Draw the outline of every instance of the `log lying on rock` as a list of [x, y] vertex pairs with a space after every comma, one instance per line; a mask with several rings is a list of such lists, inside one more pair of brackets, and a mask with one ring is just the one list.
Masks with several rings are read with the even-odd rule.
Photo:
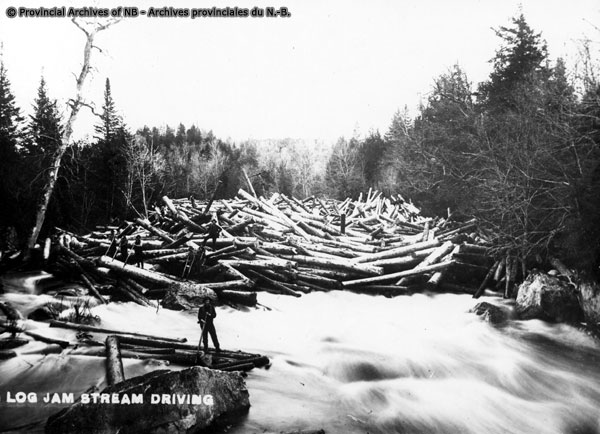
[[[226, 418], [230, 421], [248, 411], [250, 405], [248, 392], [241, 374], [211, 370], [200, 367], [193, 367], [180, 371], [160, 370], [126, 380], [106, 388], [97, 395], [97, 404], [92, 401], [93, 396], [87, 395], [91, 402], [85, 403], [81, 400], [49, 418], [44, 431], [49, 434], [59, 433], [63, 434], [89, 432], [137, 432], [142, 433], [195, 432], [206, 429], [218, 421]], [[101, 396], [108, 397], [110, 404], [100, 403]], [[127, 405], [132, 403], [132, 398], [136, 399], [135, 405]]]

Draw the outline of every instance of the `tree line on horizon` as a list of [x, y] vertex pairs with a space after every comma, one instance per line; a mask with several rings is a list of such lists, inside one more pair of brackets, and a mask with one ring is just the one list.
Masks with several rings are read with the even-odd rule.
[[[133, 133], [120, 116], [107, 78], [103, 103], [91, 140], [73, 143], [63, 158], [59, 177], [44, 225], [46, 233], [56, 226], [80, 230], [137, 216], [146, 216], [162, 196], [208, 198], [218, 186], [217, 198], [233, 197], [240, 187], [245, 188], [244, 171], [248, 173], [258, 194], [278, 192], [303, 198], [313, 195], [324, 195], [340, 199], [357, 196], [370, 188], [411, 199], [427, 216], [477, 217], [482, 229], [489, 233], [498, 249], [507, 250], [535, 265], [555, 256], [575, 267], [597, 272], [600, 261], [600, 89], [598, 66], [584, 45], [584, 56], [577, 74], [568, 70], [562, 58], [551, 63], [542, 35], [532, 30], [522, 14], [495, 31], [501, 42], [492, 60], [493, 70], [487, 80], [474, 86], [457, 64], [435, 79], [433, 89], [413, 119], [406, 110], [395, 113], [387, 133], [371, 132], [365, 137], [340, 138], [331, 148], [322, 148], [323, 155], [308, 151], [291, 139], [274, 141], [268, 145], [247, 141], [236, 144], [224, 141], [197, 126], [170, 128], [145, 127]], [[51, 99], [42, 77], [31, 117], [24, 119], [14, 101], [6, 69], [0, 61], [0, 201], [0, 227], [13, 227], [22, 238], [33, 222], [35, 205], [62, 134], [63, 123], [55, 100]]]

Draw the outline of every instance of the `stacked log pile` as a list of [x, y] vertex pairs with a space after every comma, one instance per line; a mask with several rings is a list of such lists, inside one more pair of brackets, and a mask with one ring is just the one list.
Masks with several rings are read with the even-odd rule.
[[[399, 196], [384, 197], [380, 192], [372, 191], [356, 200], [325, 200], [315, 197], [300, 200], [277, 193], [266, 199], [240, 189], [236, 198], [203, 203], [192, 199], [172, 199], [163, 196], [162, 204], [156, 205], [148, 219], [140, 218], [117, 227], [105, 227], [83, 236], [63, 232], [57, 256], [50, 271], [76, 275], [92, 294], [106, 303], [107, 296], [126, 299], [151, 307], [154, 299], [161, 299], [164, 306], [174, 308], [191, 308], [203, 297], [217, 297], [221, 302], [255, 305], [257, 290], [299, 297], [303, 293], [314, 291], [347, 290], [394, 296], [423, 290], [480, 294], [485, 287], [505, 285], [502, 289], [509, 297], [516, 279], [517, 260], [494, 261], [486, 239], [478, 233], [476, 221], [457, 222], [447, 218], [423, 218], [416, 207]], [[142, 258], [120, 252], [118, 247], [124, 238], [131, 247], [137, 238]], [[213, 240], [215, 223], [220, 228], [219, 236]], [[132, 264], [141, 261], [143, 266]]]

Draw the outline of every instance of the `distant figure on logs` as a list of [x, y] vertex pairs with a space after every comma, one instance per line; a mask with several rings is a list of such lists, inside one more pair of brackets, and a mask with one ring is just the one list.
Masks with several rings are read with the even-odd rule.
[[188, 253], [181, 277], [187, 279], [191, 272], [201, 272], [206, 260], [205, 252], [204, 248], [200, 246], [196, 249], [189, 245], [188, 249]]
[[222, 229], [218, 224], [216, 218], [213, 218], [210, 223], [208, 227], [208, 232], [204, 239], [203, 246], [205, 246], [209, 238], [213, 239], [212, 240], [212, 246], [213, 250], [216, 250], [216, 241], [220, 234], [222, 230]]
[[221, 351], [213, 321], [216, 316], [216, 311], [209, 298], [206, 298], [200, 307], [198, 313], [198, 322], [201, 327], [201, 338], [203, 341], [205, 354], [208, 350], [208, 335], [209, 333], [217, 353]]
[[133, 249], [134, 249], [134, 261], [137, 266], [141, 268], [143, 268], [143, 251], [142, 247], [141, 236], [137, 234], [135, 241]]
[[120, 256], [122, 261], [126, 264], [128, 259], [129, 253], [129, 246], [127, 238], [124, 234], [121, 238], [119, 245], [120, 249]]

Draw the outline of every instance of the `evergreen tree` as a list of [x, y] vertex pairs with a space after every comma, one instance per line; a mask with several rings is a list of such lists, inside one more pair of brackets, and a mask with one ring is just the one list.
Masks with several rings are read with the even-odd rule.
[[371, 132], [367, 138], [362, 143], [360, 147], [360, 153], [362, 160], [363, 173], [367, 188], [368, 187], [379, 188], [382, 181], [382, 169], [384, 158], [388, 151], [389, 144], [384, 141], [378, 131], [376, 132]]
[[49, 160], [51, 156], [59, 146], [62, 139], [62, 129], [60, 116], [58, 112], [56, 100], [52, 100], [47, 96], [46, 82], [42, 76], [38, 90], [38, 95], [34, 102], [34, 114], [30, 116], [30, 121], [28, 130], [29, 134], [29, 139], [26, 146], [28, 153], [35, 156], [44, 155], [48, 157], [44, 160]]
[[104, 96], [104, 103], [102, 109], [102, 113], [100, 116], [101, 122], [94, 127], [97, 134], [96, 138], [98, 139], [99, 143], [108, 143], [120, 134], [124, 127], [121, 117], [118, 114], [116, 110], [115, 103], [112, 96], [110, 82], [109, 78], [106, 78]]
[[541, 34], [533, 32], [524, 17], [522, 13], [516, 18], [512, 18], [512, 27], [500, 27], [495, 34], [502, 39], [502, 44], [492, 61], [494, 68], [489, 80], [480, 86], [482, 100], [488, 109], [499, 110], [516, 109], [521, 98], [532, 94], [530, 86], [542, 77], [547, 76], [549, 70], [546, 64], [548, 55], [545, 42], [541, 38]]
[[[26, 132], [27, 136], [23, 143], [25, 153], [23, 157], [25, 164], [20, 174], [27, 180], [23, 184], [25, 190], [23, 200], [21, 200], [22, 213], [27, 217], [33, 217], [35, 210], [35, 206], [42, 192], [42, 188], [47, 180], [47, 174], [51, 170], [55, 154], [61, 145], [63, 131], [56, 101], [49, 99], [45, 79], [41, 77], [38, 93], [33, 105], [33, 113], [30, 117]], [[54, 197], [48, 205], [46, 218], [50, 226], [57, 224], [58, 208]]]
[[17, 192], [18, 185], [17, 181], [19, 172], [18, 165], [19, 160], [18, 147], [20, 144], [22, 136], [21, 125], [23, 119], [18, 108], [15, 103], [13, 95], [10, 88], [10, 82], [7, 75], [7, 71], [1, 58], [0, 59], [0, 181], [0, 201], [3, 205], [0, 208], [0, 225], [16, 225], [18, 218], [15, 207], [9, 206], [10, 203], [14, 203]]
[[100, 189], [101, 205], [106, 218], [124, 217], [127, 212], [126, 194], [127, 182], [127, 162], [125, 154], [125, 150], [131, 137], [122, 119], [118, 113], [111, 92], [110, 81], [107, 77], [105, 86], [104, 99], [100, 123], [96, 125], [95, 130], [97, 134], [97, 157], [96, 174]]

